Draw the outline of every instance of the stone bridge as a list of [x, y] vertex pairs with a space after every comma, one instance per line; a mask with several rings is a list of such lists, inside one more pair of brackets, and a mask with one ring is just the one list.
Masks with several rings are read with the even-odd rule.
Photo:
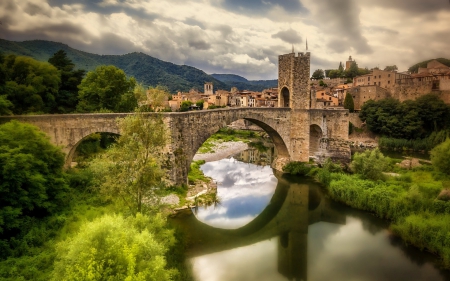
[[190, 210], [178, 214], [180, 219], [175, 218], [174, 222], [185, 230], [189, 235], [190, 246], [187, 251], [187, 257], [196, 257], [246, 246], [274, 238], [278, 238], [278, 271], [290, 280], [307, 280], [308, 226], [320, 222], [325, 222], [339, 224], [346, 224], [345, 216], [330, 207], [330, 201], [321, 195], [320, 187], [311, 183], [299, 184], [289, 183], [284, 177], [276, 173], [278, 184], [275, 192], [268, 206], [253, 220], [243, 227], [235, 229], [222, 229], [213, 227], [197, 220]]
[[[281, 170], [284, 165], [290, 161], [297, 161], [308, 162], [311, 155], [321, 162], [327, 157], [347, 163], [350, 159], [350, 149], [348, 143], [348, 111], [343, 109], [318, 109], [315, 100], [315, 93], [311, 92], [309, 83], [310, 63], [310, 53], [279, 55], [279, 72], [278, 76], [279, 90], [279, 108], [265, 108], [243, 107], [185, 112], [161, 113], [167, 126], [169, 137], [169, 142], [165, 150], [167, 157], [166, 166], [170, 171], [170, 179], [176, 183], [186, 183], [189, 167], [194, 155], [205, 140], [220, 129], [237, 120], [244, 119], [256, 124], [268, 133], [275, 145], [276, 151], [276, 157], [271, 166], [277, 170]], [[102, 132], [120, 134], [117, 124], [117, 118], [123, 118], [129, 114], [79, 114], [0, 117], [0, 123], [9, 121], [13, 119], [33, 124], [49, 135], [51, 142], [61, 147], [66, 154], [66, 165], [70, 164], [77, 146], [83, 139], [92, 134]]]
[[[319, 160], [329, 157], [334, 159], [347, 161], [350, 155], [348, 145], [345, 141], [348, 135], [348, 122], [346, 118], [348, 114], [346, 110], [293, 110], [289, 108], [233, 108], [202, 111], [196, 111], [181, 113], [161, 113], [170, 135], [166, 151], [169, 162], [168, 166], [171, 172], [170, 177], [173, 182], [180, 183], [186, 183], [188, 171], [194, 155], [200, 147], [209, 137], [220, 129], [239, 119], [248, 120], [264, 129], [273, 141], [276, 149], [276, 157], [272, 166], [279, 171], [288, 161], [308, 161], [310, 156], [316, 156]], [[0, 117], [0, 123], [14, 120], [34, 124], [47, 134], [53, 144], [61, 147], [66, 154], [66, 165], [69, 166], [75, 151], [80, 142], [91, 134], [104, 132], [109, 133], [120, 134], [117, 122], [118, 118], [123, 118], [132, 113], [111, 114], [77, 114]], [[147, 113], [150, 118], [155, 113]]]

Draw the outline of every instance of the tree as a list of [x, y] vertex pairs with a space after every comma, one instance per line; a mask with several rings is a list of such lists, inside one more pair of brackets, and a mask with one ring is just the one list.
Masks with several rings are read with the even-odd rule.
[[384, 69], [384, 71], [397, 71], [398, 69], [399, 68], [395, 65], [391, 65], [393, 66], [386, 66]]
[[11, 121], [0, 126], [0, 239], [6, 239], [15, 234], [30, 217], [42, 217], [54, 212], [63, 204], [66, 193], [68, 189], [63, 174], [64, 155], [61, 150], [50, 143], [48, 136], [32, 125]]
[[56, 107], [56, 103], [55, 98], [58, 92], [60, 77], [58, 70], [51, 64], [37, 61], [32, 58], [12, 55], [8, 55], [4, 60], [3, 66], [6, 73], [6, 81], [3, 92], [7, 95], [7, 99], [12, 102], [13, 106], [12, 110], [14, 114], [37, 113], [51, 113]]
[[204, 101], [202, 98], [201, 100], [197, 101], [196, 104], [200, 109], [203, 109]]
[[60, 71], [61, 79], [61, 83], [58, 90], [55, 101], [56, 101], [56, 107], [55, 112], [60, 113], [67, 113], [75, 111], [78, 103], [78, 86], [81, 82], [85, 74], [85, 70], [80, 69], [74, 70], [75, 66], [63, 50], [60, 50], [54, 54], [48, 61]]
[[354, 112], [354, 103], [353, 98], [351, 94], [347, 92], [344, 100], [344, 108], [349, 110], [349, 112]]
[[338, 71], [342, 73], [344, 72], [344, 68], [342, 62], [339, 63]]
[[190, 106], [193, 104], [191, 101], [183, 101], [181, 104], [180, 111], [183, 112], [188, 111]]
[[350, 165], [351, 171], [360, 175], [365, 179], [376, 180], [381, 180], [385, 178], [383, 173], [387, 168], [389, 164], [388, 159], [382, 154], [378, 148], [372, 150], [367, 150], [361, 153], [355, 153], [353, 160]]
[[431, 151], [431, 161], [434, 167], [444, 174], [450, 175], [450, 139], [447, 139], [446, 141], [438, 145], [434, 148]]
[[6, 95], [0, 95], [0, 115], [11, 115], [12, 113], [11, 109], [13, 106], [13, 104], [8, 100]]
[[325, 77], [324, 71], [322, 69], [318, 69], [314, 71], [311, 78], [317, 80], [324, 79]]
[[353, 61], [350, 65], [349, 69], [345, 71], [345, 77], [354, 79], [353, 78], [359, 75], [359, 69], [357, 64], [356, 61]]
[[338, 70], [331, 70], [328, 75], [329, 78], [331, 79], [338, 78], [342, 77], [343, 74], [344, 73]]
[[77, 106], [77, 112], [94, 112], [99, 111], [102, 109], [110, 110], [114, 112], [132, 112], [137, 106], [137, 101], [133, 91], [136, 85], [136, 82], [134, 78], [127, 78], [124, 72], [120, 69], [112, 65], [108, 66], [99, 66], [94, 71], [90, 71], [78, 87], [79, 89], [79, 102]]
[[98, 176], [99, 180], [97, 184], [101, 192], [105, 197], [118, 199], [134, 214], [141, 212], [148, 206], [143, 203], [156, 204], [158, 192], [162, 184], [164, 173], [161, 168], [161, 164], [162, 160], [161, 153], [166, 143], [167, 137], [166, 128], [161, 115], [148, 113], [136, 112], [136, 113], [118, 121], [121, 135], [118, 139], [116, 144], [113, 144], [107, 152], [97, 157], [90, 165], [93, 170]]
[[139, 214], [135, 217], [125, 218], [119, 215], [105, 215], [91, 222], [86, 223], [74, 237], [61, 242], [57, 246], [57, 256], [52, 280], [152, 280], [157, 281], [171, 280], [177, 272], [175, 269], [168, 269], [165, 257], [169, 247], [175, 244], [173, 232], [164, 227], [165, 223], [161, 215], [150, 217]]

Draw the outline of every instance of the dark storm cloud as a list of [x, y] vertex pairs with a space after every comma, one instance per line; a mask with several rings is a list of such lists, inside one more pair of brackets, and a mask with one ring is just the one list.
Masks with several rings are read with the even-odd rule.
[[254, 16], [258, 16], [258, 13], [270, 11], [272, 9], [277, 6], [285, 10], [286, 12], [293, 13], [307, 12], [306, 8], [302, 4], [299, 0], [248, 0], [244, 1], [240, 0], [224, 0], [222, 3], [223, 7], [232, 12], [246, 12], [252, 12]]
[[231, 26], [225, 25], [217, 25], [219, 26], [215, 26], [214, 29], [222, 33], [223, 38], [228, 38], [233, 32], [233, 30]]
[[201, 28], [201, 29], [205, 29], [205, 25], [201, 22], [194, 18], [187, 18], [182, 22], [184, 23], [191, 26], [197, 26]]
[[363, 28], [368, 32], [374, 32], [383, 33], [391, 35], [395, 35], [399, 34], [399, 32], [395, 30], [380, 26], [368, 26]]
[[327, 19], [319, 22], [324, 27], [324, 31], [332, 38], [326, 46], [338, 53], [342, 53], [352, 47], [358, 54], [369, 54], [373, 52], [372, 48], [369, 45], [366, 38], [362, 34], [361, 25], [359, 17], [360, 13], [359, 2], [352, 0], [326, 0], [324, 5], [328, 8], [324, 9], [320, 9], [320, 15], [322, 19]]
[[198, 50], [207, 50], [211, 48], [211, 45], [205, 41], [201, 39], [189, 39], [188, 42], [189, 46]]
[[375, 1], [371, 0], [362, 0], [361, 3], [370, 7], [375, 6], [403, 11], [406, 13], [417, 14], [422, 14], [435, 13], [441, 11], [450, 11], [450, 4], [448, 0], [394, 0], [396, 1], [388, 0], [379, 0]]
[[11, 17], [5, 17], [4, 23], [6, 27], [1, 29], [2, 31], [2, 37], [5, 39], [17, 41], [38, 39], [62, 42], [64, 40], [68, 40], [63, 42], [67, 44], [77, 41], [82, 38], [90, 38], [89, 32], [83, 27], [79, 25], [70, 22], [54, 23], [50, 23], [43, 26], [31, 27], [25, 31], [12, 31], [7, 28], [15, 19]]
[[49, 6], [56, 6], [61, 8], [65, 5], [69, 5], [80, 4], [85, 12], [91, 12], [105, 15], [109, 15], [115, 13], [124, 13], [131, 17], [134, 17], [144, 19], [153, 20], [157, 18], [164, 18], [157, 14], [151, 13], [143, 9], [137, 9], [126, 5], [128, 1], [125, 0], [119, 1], [119, 5], [99, 5], [104, 1], [102, 0], [48, 0]]
[[48, 11], [43, 10], [42, 7], [32, 3], [28, 3], [25, 8], [24, 11], [28, 14], [32, 16], [40, 14], [50, 17], [51, 15], [52, 14]]
[[298, 44], [302, 43], [302, 39], [300, 35], [296, 31], [292, 29], [289, 29], [284, 31], [280, 31], [277, 33], [272, 35], [271, 37], [274, 38], [278, 38], [284, 41], [285, 42], [292, 44]]

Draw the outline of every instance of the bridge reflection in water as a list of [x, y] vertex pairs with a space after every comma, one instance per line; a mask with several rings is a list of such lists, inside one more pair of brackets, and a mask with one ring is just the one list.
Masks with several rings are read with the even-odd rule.
[[331, 209], [327, 201], [322, 199], [320, 191], [305, 184], [293, 183], [287, 180], [286, 175], [276, 174], [278, 182], [275, 192], [268, 206], [253, 220], [245, 226], [235, 229], [224, 229], [216, 228], [199, 221], [190, 210], [183, 213], [181, 219], [176, 219], [176, 223], [182, 226], [189, 235], [190, 247], [186, 255], [191, 258], [224, 251], [253, 244], [273, 238], [278, 237], [278, 272], [290, 280], [307, 280], [308, 226], [318, 222], [326, 222], [340, 224], [345, 224], [345, 216]]

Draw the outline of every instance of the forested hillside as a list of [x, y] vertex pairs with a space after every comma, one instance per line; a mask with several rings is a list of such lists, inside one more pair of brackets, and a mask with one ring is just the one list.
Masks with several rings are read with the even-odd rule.
[[[422, 67], [422, 68], [426, 68], [428, 63], [429, 62], [435, 59], [430, 59], [416, 64], [412, 66], [407, 70], [412, 73], [417, 73], [419, 68]], [[450, 66], [450, 61], [449, 59], [441, 58], [436, 58], [436, 60], [445, 65]]]
[[214, 82], [214, 89], [222, 89], [229, 90], [233, 86], [237, 87], [241, 90], [251, 90], [260, 91], [265, 88], [276, 87], [276, 80], [260, 81], [248, 81], [244, 77], [239, 81], [222, 81], [194, 67], [183, 65], [178, 65], [160, 60], [145, 54], [136, 52], [123, 55], [98, 55], [77, 50], [61, 43], [42, 40], [37, 40], [17, 42], [0, 39], [0, 52], [6, 54], [13, 54], [33, 57], [37, 60], [42, 61], [46, 61], [59, 50], [64, 50], [67, 54], [68, 58], [74, 63], [77, 69], [83, 69], [89, 71], [93, 70], [100, 65], [113, 65], [123, 70], [129, 76], [135, 77], [137, 81], [141, 82], [148, 86], [154, 86], [161, 85], [167, 87], [172, 94], [178, 91], [188, 91], [193, 88], [202, 90], [205, 82]]
[[238, 75], [232, 74], [211, 74], [211, 76], [220, 81], [226, 83], [231, 86], [236, 87], [240, 90], [262, 91], [262, 90], [270, 88], [278, 87], [278, 79], [270, 80], [250, 80], [250, 81], [243, 77]]

